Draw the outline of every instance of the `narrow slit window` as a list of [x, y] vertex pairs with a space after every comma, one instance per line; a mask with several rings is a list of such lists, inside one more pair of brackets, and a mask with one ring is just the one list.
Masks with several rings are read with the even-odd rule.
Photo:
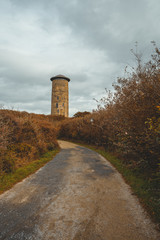
[[58, 108], [58, 103], [56, 103], [56, 108]]

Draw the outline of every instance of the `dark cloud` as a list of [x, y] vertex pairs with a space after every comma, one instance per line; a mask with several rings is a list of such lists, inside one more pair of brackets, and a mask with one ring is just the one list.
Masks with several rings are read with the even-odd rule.
[[160, 32], [159, 28], [160, 16], [159, 14], [160, 4], [159, 0], [149, 1], [151, 0], [86, 0], [41, 0], [37, 1], [27, 0], [1, 0], [0, 9], [0, 103], [23, 110], [50, 114], [51, 83], [49, 77], [59, 74], [63, 74], [71, 78], [70, 87], [70, 116], [76, 111], [91, 110], [97, 106], [93, 98], [100, 98], [104, 93], [104, 87], [111, 88], [113, 83], [119, 75], [123, 74], [124, 67], [128, 64], [135, 64], [133, 57], [130, 52], [130, 48], [134, 48], [136, 40], [139, 42], [138, 46], [146, 58], [151, 52], [147, 49], [151, 49], [150, 41], [155, 40], [159, 45]]

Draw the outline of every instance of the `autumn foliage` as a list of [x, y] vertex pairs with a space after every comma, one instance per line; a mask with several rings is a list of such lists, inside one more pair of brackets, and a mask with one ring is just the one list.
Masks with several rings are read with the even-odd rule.
[[14, 171], [14, 169], [18, 168], [31, 162], [40, 157], [44, 153], [50, 150], [55, 150], [58, 146], [58, 142], [57, 144], [56, 135], [57, 131], [56, 122], [60, 119], [50, 116], [41, 115], [35, 114], [30, 114], [26, 112], [22, 112], [10, 110], [5, 110], [1, 109], [0, 112], [0, 144], [1, 142], [0, 149], [0, 174], [8, 173]]
[[83, 117], [69, 119], [63, 122], [59, 133], [60, 137], [73, 140], [80, 140], [86, 143], [102, 146], [107, 150], [118, 153], [128, 165], [133, 168], [146, 169], [157, 171], [160, 160], [160, 53], [159, 49], [155, 45], [155, 50], [151, 58], [151, 60], [144, 64], [141, 63], [140, 56], [134, 52], [137, 62], [137, 66], [130, 71], [125, 73], [125, 77], [116, 79], [118, 80], [114, 85], [114, 93], [107, 92], [106, 96], [99, 101], [97, 110]]

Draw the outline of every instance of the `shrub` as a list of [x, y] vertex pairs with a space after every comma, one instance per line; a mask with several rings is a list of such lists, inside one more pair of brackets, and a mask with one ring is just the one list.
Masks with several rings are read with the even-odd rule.
[[1, 174], [5, 173], [9, 173], [14, 171], [15, 169], [15, 164], [16, 158], [13, 152], [9, 151], [1, 151], [0, 156], [0, 172]]
[[118, 153], [132, 168], [145, 169], [152, 172], [157, 171], [157, 167], [160, 160], [160, 133], [159, 129], [160, 117], [160, 111], [158, 111], [160, 104], [160, 50], [156, 47], [154, 52], [151, 56], [151, 60], [142, 65], [141, 60], [138, 54], [135, 54], [137, 62], [137, 67], [132, 72], [126, 73], [126, 77], [117, 79], [117, 82], [113, 85], [115, 90], [114, 93], [107, 92], [107, 96], [103, 98], [99, 101], [98, 109], [91, 114], [85, 116], [63, 121], [59, 132], [59, 136], [69, 139], [80, 140], [86, 143], [94, 144], [102, 146], [108, 150]]
[[0, 142], [2, 143], [0, 146], [0, 173], [6, 173], [14, 171], [14, 169], [26, 164], [34, 160], [39, 157], [44, 153], [49, 150], [53, 150], [57, 148], [58, 144], [56, 138], [57, 130], [54, 125], [54, 119], [57, 125], [57, 118], [50, 116], [31, 114], [26, 112], [22, 112], [10, 110], [0, 110]]

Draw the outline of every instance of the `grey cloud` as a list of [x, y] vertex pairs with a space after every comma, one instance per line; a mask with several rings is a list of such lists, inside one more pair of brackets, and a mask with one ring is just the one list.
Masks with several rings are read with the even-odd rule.
[[147, 50], [151, 40], [155, 40], [159, 45], [160, 30], [158, 26], [160, 19], [159, 11], [160, 5], [159, 0], [149, 1], [151, 0], [80, 0], [41, 0], [37, 1], [27, 0], [2, 0], [0, 10], [0, 102], [9, 105], [17, 106], [21, 109], [29, 111], [50, 113], [51, 86], [50, 77], [59, 74], [64, 74], [71, 78], [70, 87], [70, 115], [74, 114], [74, 111], [93, 109], [96, 105], [92, 98], [99, 98], [104, 92], [105, 87], [112, 89], [112, 82], [115, 81], [117, 76], [122, 75], [125, 65], [130, 64], [135, 64], [133, 57], [131, 56], [130, 49], [134, 47], [135, 41], [139, 41], [139, 49], [144, 53], [145, 59], [151, 52]]
[[[60, 18], [63, 23], [68, 24], [71, 28], [75, 35], [79, 37], [90, 46], [95, 47], [101, 49], [109, 55], [115, 61], [123, 61], [123, 59], [127, 59], [129, 57], [129, 53], [124, 55], [125, 51], [127, 53], [133, 46], [136, 40], [144, 43], [142, 44], [146, 44], [154, 39], [159, 41], [160, 40], [156, 37], [160, 35], [160, 30], [157, 29], [156, 23], [159, 19], [160, 22], [160, 15], [155, 10], [156, 6], [152, 6], [152, 10], [150, 7], [149, 1], [145, 0], [140, 1], [138, 0], [134, 1], [130, 0], [126, 1], [105, 1], [89, 0], [87, 1], [76, 1], [75, 0], [76, 4], [67, 3], [62, 5], [60, 0], [58, 6], [60, 14]], [[157, 7], [160, 7], [160, 2], [156, 1]], [[156, 27], [155, 31], [151, 30]]]

